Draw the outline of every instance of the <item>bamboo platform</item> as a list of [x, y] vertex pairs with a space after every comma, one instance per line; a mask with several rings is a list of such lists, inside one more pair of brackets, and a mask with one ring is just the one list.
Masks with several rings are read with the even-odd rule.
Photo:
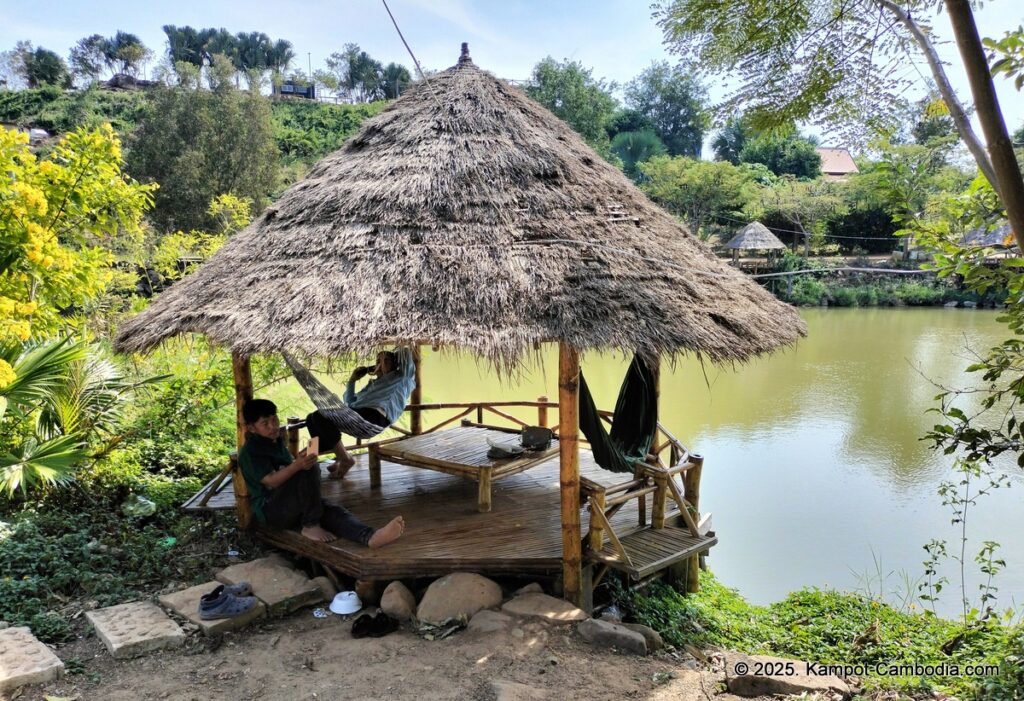
[[[529, 470], [510, 475], [492, 485], [492, 510], [486, 514], [478, 511], [478, 485], [462, 477], [381, 460], [381, 488], [371, 489], [367, 455], [356, 455], [357, 463], [343, 481], [323, 480], [323, 495], [329, 502], [341, 504], [371, 526], [382, 526], [395, 515], [403, 514], [408, 528], [399, 541], [376, 551], [342, 539], [329, 544], [314, 543], [296, 533], [257, 528], [258, 536], [270, 544], [317, 560], [354, 578], [371, 579], [438, 576], [457, 571], [469, 571], [495, 575], [508, 574], [555, 576], [561, 572], [562, 543], [560, 529], [559, 459], [557, 453]], [[234, 495], [229, 476], [220, 491], [204, 506], [198, 506], [206, 487], [183, 506], [186, 511], [234, 509]], [[600, 469], [587, 449], [580, 449], [580, 475], [606, 486], [621, 482], [624, 476]], [[638, 502], [634, 499], [611, 518], [612, 525], [625, 541], [638, 529]], [[693, 554], [694, 543], [677, 551], [638, 561], [646, 574], [666, 565], [658, 560], [677, 561]], [[589, 515], [585, 509], [580, 515], [582, 534], [589, 528]], [[678, 511], [669, 511], [669, 523], [676, 522]], [[701, 541], [702, 551], [714, 543]]]

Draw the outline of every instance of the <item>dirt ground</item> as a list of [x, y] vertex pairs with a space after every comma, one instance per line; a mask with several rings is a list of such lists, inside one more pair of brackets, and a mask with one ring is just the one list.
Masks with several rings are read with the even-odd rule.
[[584, 698], [588, 701], [634, 699], [665, 701], [725, 701], [738, 698], [721, 692], [721, 673], [688, 670], [680, 657], [663, 652], [643, 658], [595, 650], [573, 633], [573, 627], [523, 619], [507, 632], [483, 634], [464, 630], [440, 641], [426, 640], [404, 629], [380, 639], [352, 639], [350, 621], [335, 616], [317, 620], [308, 608], [286, 618], [272, 621], [214, 640], [193, 633], [184, 648], [124, 661], [114, 660], [94, 636], [63, 647], [57, 652], [69, 667], [69, 674], [54, 683], [21, 688], [8, 698], [37, 701], [49, 697], [80, 700], [133, 701], [160, 699], [179, 701], [270, 699], [285, 701], [315, 699], [413, 701], [475, 700], [484, 701]]

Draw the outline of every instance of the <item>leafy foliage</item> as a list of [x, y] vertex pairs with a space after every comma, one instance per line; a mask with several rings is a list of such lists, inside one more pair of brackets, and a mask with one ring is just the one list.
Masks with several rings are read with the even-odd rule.
[[579, 62], [566, 60], [560, 63], [549, 56], [535, 66], [530, 80], [525, 89], [528, 95], [539, 102], [565, 122], [601, 154], [609, 154], [609, 142], [606, 128], [614, 115], [617, 105], [611, 92], [616, 86], [593, 77], [591, 70], [584, 67]]
[[646, 119], [664, 145], [669, 155], [679, 155], [700, 158], [704, 134], [708, 124], [708, 117], [705, 105], [707, 98], [706, 90], [699, 81], [694, 67], [681, 65], [673, 67], [666, 62], [655, 62], [625, 87], [625, 99], [627, 106]]
[[309, 164], [336, 150], [359, 129], [363, 121], [379, 113], [387, 103], [381, 102], [353, 105], [341, 105], [323, 104], [297, 100], [276, 102], [272, 107], [273, 137], [281, 154], [287, 158], [293, 158]]
[[807, 139], [799, 136], [795, 131], [787, 134], [768, 134], [751, 140], [746, 139], [738, 154], [738, 161], [748, 163], [760, 163], [766, 166], [777, 176], [790, 175], [800, 179], [813, 179], [821, 176], [821, 158], [814, 143]]
[[629, 131], [617, 133], [611, 142], [611, 150], [622, 162], [624, 171], [631, 177], [636, 178], [639, 174], [639, 165], [653, 157], [666, 154], [666, 147], [652, 130], [644, 130], [642, 131]]
[[113, 276], [110, 270], [111, 254], [103, 246], [116, 235], [123, 238], [140, 235], [142, 214], [149, 205], [154, 187], [135, 184], [121, 172], [120, 144], [108, 125], [92, 131], [81, 129], [66, 135], [42, 161], [32, 154], [27, 147], [27, 136], [10, 130], [0, 131], [0, 167], [12, 181], [0, 195], [0, 308], [0, 343], [27, 339], [33, 334], [49, 333], [68, 323], [74, 309], [103, 292]]
[[159, 183], [151, 218], [160, 231], [212, 230], [216, 223], [208, 212], [210, 198], [229, 193], [251, 200], [258, 211], [266, 202], [276, 183], [277, 152], [273, 139], [268, 101], [261, 96], [228, 88], [216, 91], [176, 88], [161, 88], [156, 91], [142, 125], [133, 137], [128, 160], [128, 170], [141, 181]]

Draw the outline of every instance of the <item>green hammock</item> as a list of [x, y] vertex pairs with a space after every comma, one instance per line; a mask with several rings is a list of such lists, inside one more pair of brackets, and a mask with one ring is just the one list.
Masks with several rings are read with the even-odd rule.
[[579, 393], [579, 417], [580, 429], [590, 443], [595, 460], [600, 467], [613, 472], [633, 472], [634, 463], [645, 461], [657, 430], [657, 400], [654, 374], [648, 366], [638, 355], [634, 355], [620, 390], [614, 410], [610, 433], [606, 430], [581, 371]]

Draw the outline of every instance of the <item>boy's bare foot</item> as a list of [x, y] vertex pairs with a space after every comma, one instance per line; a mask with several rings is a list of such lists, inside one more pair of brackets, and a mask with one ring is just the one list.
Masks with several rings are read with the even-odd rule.
[[355, 464], [355, 459], [350, 457], [346, 459], [338, 459], [328, 467], [329, 477], [331, 479], [342, 479]]
[[329, 542], [335, 540], [336, 536], [318, 525], [314, 525], [312, 526], [306, 526], [302, 528], [301, 533], [303, 536], [311, 540], [319, 542]]
[[368, 547], [373, 548], [379, 548], [389, 544], [396, 540], [404, 533], [405, 527], [404, 517], [398, 515], [386, 525], [375, 532], [368, 542]]

